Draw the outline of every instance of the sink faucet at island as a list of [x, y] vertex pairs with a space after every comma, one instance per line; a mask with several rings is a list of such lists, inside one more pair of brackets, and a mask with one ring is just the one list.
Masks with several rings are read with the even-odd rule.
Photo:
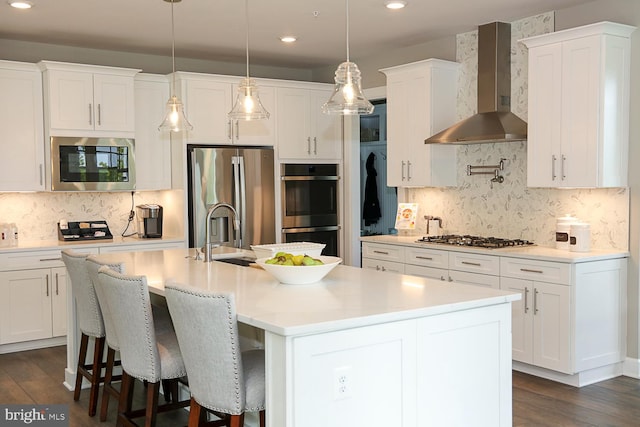
[[240, 219], [239, 221], [236, 209], [228, 203], [217, 203], [211, 206], [210, 206], [207, 212], [205, 227], [204, 262], [211, 262], [212, 248], [210, 230], [211, 219], [214, 212], [221, 208], [226, 208], [231, 211], [234, 231], [238, 234], [238, 238], [233, 240], [239, 249], [241, 246]]

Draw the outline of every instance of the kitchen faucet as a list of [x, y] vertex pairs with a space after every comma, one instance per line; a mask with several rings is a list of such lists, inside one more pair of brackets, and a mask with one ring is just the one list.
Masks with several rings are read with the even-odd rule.
[[212, 253], [210, 230], [210, 224], [213, 213], [220, 208], [226, 208], [230, 210], [232, 214], [233, 225], [234, 231], [238, 234], [238, 238], [233, 241], [239, 249], [241, 245], [240, 220], [238, 218], [237, 212], [235, 208], [229, 204], [225, 203], [217, 203], [209, 207], [206, 218], [205, 231], [204, 262], [210, 262], [211, 260]]

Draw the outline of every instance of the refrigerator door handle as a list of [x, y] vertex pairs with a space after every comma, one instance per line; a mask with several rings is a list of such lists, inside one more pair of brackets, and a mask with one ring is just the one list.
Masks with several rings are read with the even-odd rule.
[[233, 156], [234, 175], [235, 207], [239, 217], [240, 225], [239, 229], [237, 247], [242, 247], [242, 242], [244, 239], [244, 232], [246, 225], [246, 185], [244, 161], [243, 156]]

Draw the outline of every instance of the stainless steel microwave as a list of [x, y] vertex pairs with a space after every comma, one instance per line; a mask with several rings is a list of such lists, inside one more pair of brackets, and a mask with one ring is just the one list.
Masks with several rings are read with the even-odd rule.
[[51, 137], [51, 190], [56, 191], [122, 191], [135, 189], [135, 139], [123, 138], [91, 138], [69, 137]]

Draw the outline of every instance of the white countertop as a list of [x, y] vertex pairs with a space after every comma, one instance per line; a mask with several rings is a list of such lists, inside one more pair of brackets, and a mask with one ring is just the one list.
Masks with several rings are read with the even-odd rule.
[[231, 292], [235, 294], [239, 321], [284, 336], [299, 335], [332, 331], [403, 320], [504, 303], [520, 299], [520, 294], [475, 286], [447, 283], [436, 280], [392, 273], [384, 273], [341, 265], [337, 266], [319, 283], [307, 285], [282, 285], [268, 273], [260, 268], [242, 267], [214, 261], [209, 263], [193, 260], [194, 249], [175, 250], [120, 253], [97, 255], [100, 260], [114, 262], [125, 262], [127, 274], [146, 275], [151, 292], [163, 295], [165, 282], [174, 282], [216, 292]]
[[141, 245], [155, 243], [172, 243], [183, 242], [185, 238], [172, 236], [164, 236], [160, 238], [139, 238], [135, 236], [128, 237], [114, 236], [113, 239], [103, 239], [80, 241], [41, 240], [26, 240], [18, 239], [18, 246], [10, 246], [0, 247], [0, 254], [4, 253], [15, 252], [39, 250], [58, 250], [78, 248], [99, 247], [113, 245]]
[[419, 235], [407, 236], [397, 235], [376, 235], [374, 236], [363, 236], [359, 239], [363, 242], [377, 243], [433, 249], [446, 251], [463, 252], [468, 252], [489, 255], [508, 257], [520, 258], [567, 263], [576, 263], [628, 257], [630, 252], [621, 250], [593, 250], [589, 252], [574, 252], [547, 247], [534, 245], [530, 246], [517, 246], [505, 248], [491, 249], [466, 246], [460, 246], [430, 243], [415, 242], [423, 236]]

